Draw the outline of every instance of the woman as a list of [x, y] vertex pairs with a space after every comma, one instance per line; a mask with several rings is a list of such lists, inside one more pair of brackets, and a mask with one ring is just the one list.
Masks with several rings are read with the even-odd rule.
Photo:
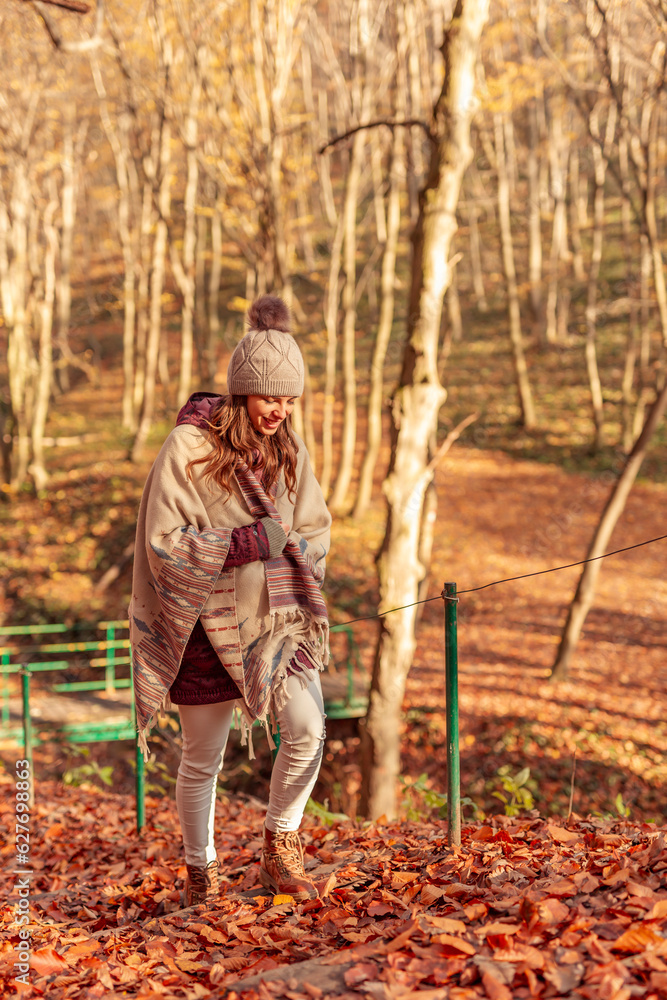
[[250, 737], [250, 726], [257, 720], [279, 726], [280, 744], [273, 768], [260, 867], [260, 881], [266, 888], [301, 899], [314, 898], [318, 891], [305, 874], [298, 827], [319, 772], [325, 735], [323, 702], [319, 674], [328, 658], [328, 619], [321, 594], [331, 519], [302, 442], [291, 429], [290, 413], [304, 388], [303, 356], [290, 333], [289, 312], [280, 298], [262, 295], [248, 311], [248, 331], [234, 351], [227, 372], [227, 397], [196, 393], [183, 408], [149, 475], [139, 511], [130, 619], [135, 696], [140, 745], [147, 756], [146, 736], [160, 709], [178, 705], [184, 744], [175, 788], [187, 870], [184, 904], [198, 904], [217, 888], [218, 864], [214, 843], [215, 790], [235, 707], [239, 710], [244, 740]]

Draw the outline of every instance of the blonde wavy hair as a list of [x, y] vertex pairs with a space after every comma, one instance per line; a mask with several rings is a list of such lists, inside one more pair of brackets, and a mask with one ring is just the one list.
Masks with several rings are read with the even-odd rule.
[[208, 433], [212, 449], [208, 454], [190, 461], [186, 467], [186, 474], [190, 480], [193, 466], [205, 463], [203, 474], [208, 482], [214, 481], [224, 493], [231, 494], [235, 468], [240, 461], [252, 469], [261, 469], [264, 487], [267, 492], [277, 483], [280, 474], [283, 470], [290, 500], [296, 499], [296, 470], [298, 450], [291, 428], [291, 415], [281, 422], [274, 436], [267, 437], [257, 432], [251, 422], [247, 409], [247, 395], [229, 395], [221, 397], [211, 410]]

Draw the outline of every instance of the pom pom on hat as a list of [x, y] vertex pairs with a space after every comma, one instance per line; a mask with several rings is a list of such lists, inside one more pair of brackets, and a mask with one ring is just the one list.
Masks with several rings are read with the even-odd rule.
[[237, 346], [231, 357], [227, 374], [227, 388], [232, 395], [301, 396], [304, 386], [304, 363], [299, 347], [290, 333], [290, 315], [286, 304], [277, 296], [263, 295], [252, 304], [247, 315], [249, 330]]
[[265, 294], [254, 301], [248, 310], [247, 319], [249, 330], [260, 331], [275, 330], [286, 333], [291, 333], [290, 313], [287, 306], [283, 300], [277, 296]]

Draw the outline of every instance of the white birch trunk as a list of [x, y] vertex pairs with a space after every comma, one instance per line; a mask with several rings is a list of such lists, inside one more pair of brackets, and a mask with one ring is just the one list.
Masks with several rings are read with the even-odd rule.
[[138, 429], [133, 442], [130, 457], [133, 462], [138, 461], [143, 451], [154, 417], [157, 375], [162, 336], [162, 298], [165, 274], [165, 267], [168, 239], [168, 220], [170, 210], [171, 160], [171, 129], [167, 120], [162, 120], [160, 128], [160, 184], [158, 198], [158, 209], [152, 255], [150, 285], [149, 323], [147, 337], [142, 406]]
[[31, 430], [32, 460], [29, 468], [29, 472], [38, 491], [44, 489], [48, 481], [44, 455], [44, 433], [52, 388], [53, 362], [53, 318], [56, 283], [56, 260], [58, 249], [58, 235], [54, 220], [58, 205], [58, 200], [55, 182], [50, 182], [50, 199], [44, 212], [43, 225], [46, 244], [44, 256], [44, 288], [42, 300], [39, 306], [39, 338], [36, 361], [36, 374], [34, 400], [34, 409]]
[[463, 174], [472, 157], [469, 133], [474, 104], [474, 88], [479, 39], [488, 15], [488, 0], [459, 0], [442, 46], [445, 65], [444, 85], [432, 118], [436, 142], [433, 147], [427, 183], [420, 200], [419, 220], [413, 239], [412, 279], [409, 306], [408, 333], [401, 382], [393, 398], [393, 444], [390, 468], [384, 486], [389, 509], [382, 553], [379, 562], [380, 611], [403, 608], [383, 618], [371, 683], [369, 707], [362, 734], [362, 812], [371, 817], [396, 815], [396, 785], [400, 761], [400, 717], [407, 676], [415, 649], [415, 603], [424, 570], [418, 560], [421, 513], [425, 491], [434, 475], [428, 459], [428, 443], [436, 430], [439, 411], [446, 395], [437, 375], [437, 353], [443, 299], [450, 277], [449, 250], [456, 227], [456, 210]]
[[[382, 400], [385, 389], [384, 380], [384, 366], [393, 326], [397, 252], [401, 218], [401, 194], [405, 184], [405, 148], [404, 129], [397, 126], [394, 130], [387, 214], [387, 240], [382, 259], [380, 315], [371, 364], [368, 406], [366, 451], [360, 474], [359, 486], [354, 511], [355, 518], [362, 517], [369, 505], [372, 493], [374, 474], [380, 449], [382, 434]], [[400, 39], [405, 37], [405, 31], [400, 29], [402, 22], [399, 15], [399, 44], [396, 98], [396, 119], [400, 120], [405, 115], [404, 56]]]
[[522, 426], [527, 429], [534, 428], [536, 421], [533, 401], [523, 344], [518, 287], [516, 275], [510, 216], [509, 190], [504, 147], [504, 133], [502, 117], [499, 113], [494, 113], [494, 130], [498, 180], [498, 204], [501, 238], [503, 266], [507, 285], [508, 309], [510, 336]]
[[196, 200], [199, 178], [199, 168], [197, 148], [198, 136], [198, 115], [202, 86], [201, 64], [206, 62], [206, 49], [201, 47], [193, 63], [190, 84], [190, 96], [183, 136], [186, 152], [187, 176], [183, 207], [185, 215], [182, 260], [178, 255], [175, 245], [171, 243], [172, 269], [183, 298], [181, 317], [181, 351], [177, 406], [183, 405], [189, 397], [191, 389], [194, 354], [194, 327], [195, 307], [197, 226], [196, 213]]
[[212, 256], [208, 288], [208, 337], [205, 370], [207, 378], [212, 381], [215, 375], [217, 364], [217, 351], [220, 334], [219, 302], [222, 267], [222, 222], [219, 209], [215, 205], [211, 219], [211, 252]]
[[345, 281], [342, 294], [343, 316], [342, 345], [342, 360], [344, 399], [343, 424], [340, 462], [333, 492], [329, 502], [332, 512], [342, 512], [350, 485], [353, 471], [356, 440], [356, 377], [355, 354], [356, 312], [356, 218], [362, 158], [366, 143], [365, 131], [355, 133], [346, 184], [345, 204], [343, 209], [344, 227], [344, 259]]

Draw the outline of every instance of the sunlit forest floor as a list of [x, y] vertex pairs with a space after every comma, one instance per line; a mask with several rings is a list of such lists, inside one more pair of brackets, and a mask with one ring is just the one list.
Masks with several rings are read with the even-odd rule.
[[[548, 679], [565, 614], [580, 572], [576, 567], [506, 583], [495, 582], [581, 560], [610, 487], [611, 475], [563, 471], [558, 465], [513, 457], [511, 439], [504, 451], [477, 446], [469, 439], [454, 447], [437, 473], [439, 505], [429, 596], [437, 598], [445, 581], [455, 581], [460, 593], [458, 635], [464, 818], [476, 819], [505, 809], [497, 794], [523, 768], [531, 770], [527, 786], [541, 815], [591, 814], [664, 822], [667, 769], [667, 659], [665, 543], [660, 542], [612, 556], [603, 563], [596, 597], [566, 683], [550, 684]], [[2, 549], [2, 619], [4, 623], [77, 622], [126, 617], [131, 563], [123, 554], [133, 537], [137, 506], [149, 464], [172, 423], [171, 408], [156, 425], [143, 463], [133, 465], [126, 459], [128, 440], [119, 425], [120, 376], [117, 365], [118, 337], [106, 342], [99, 384], [79, 379], [64, 399], [55, 401], [47, 433], [69, 440], [51, 449], [52, 481], [43, 495], [5, 493], [0, 508], [0, 545]], [[439, 598], [424, 605], [405, 701], [401, 809], [403, 816], [424, 819], [436, 817], [446, 786], [443, 606]], [[379, 492], [364, 519], [336, 519], [326, 590], [333, 624], [374, 613], [378, 604], [374, 557], [381, 540], [384, 508]], [[357, 723], [331, 721], [325, 765], [315, 795], [319, 801], [354, 818], [359, 800]], [[667, 484], [637, 483], [609, 547], [626, 547], [663, 534]], [[237, 744], [229, 748], [222, 785], [266, 797], [270, 763], [269, 749], [257, 741], [261, 777]], [[179, 751], [170, 732], [156, 738], [157, 759], [148, 776], [154, 788], [172, 796]], [[82, 758], [73, 749], [47, 744], [36, 750], [36, 772], [45, 780], [76, 772]], [[112, 766], [115, 790], [132, 790], [132, 752], [122, 743], [87, 748], [90, 756]], [[371, 667], [378, 625], [372, 620], [352, 625], [366, 671]], [[463, 392], [460, 373], [451, 395], [459, 412], [472, 405], [480, 384], [471, 377], [469, 397]], [[102, 591], [96, 585], [115, 563], [121, 570], [117, 580]], [[341, 668], [346, 654], [342, 636], [333, 639], [334, 662]], [[4, 745], [1, 759], [13, 763], [15, 751]]]

